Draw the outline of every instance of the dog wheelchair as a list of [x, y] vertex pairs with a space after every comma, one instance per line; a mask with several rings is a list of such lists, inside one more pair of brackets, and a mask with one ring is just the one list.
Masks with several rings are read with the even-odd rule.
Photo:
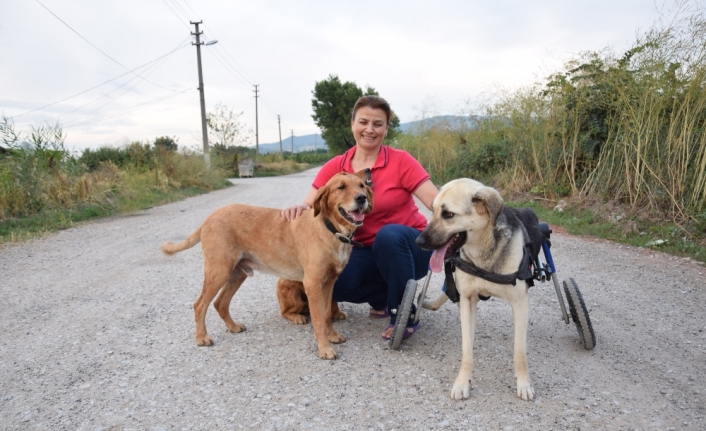
[[[551, 245], [550, 238], [552, 231], [548, 224], [540, 221], [539, 228], [543, 236], [541, 245], [542, 251], [539, 255], [533, 273], [533, 279], [541, 282], [552, 281], [558, 298], [563, 321], [568, 325], [571, 319], [576, 326], [581, 343], [585, 349], [590, 350], [594, 348], [596, 343], [595, 335], [590, 320], [588, 311], [576, 281], [572, 278], [563, 281], [563, 294], [559, 283], [555, 265], [550, 249]], [[411, 316], [415, 325], [419, 322], [423, 303], [433, 272], [429, 270], [424, 280], [420, 293], [415, 301], [415, 296], [418, 286], [417, 280], [411, 279], [407, 283], [402, 300], [397, 311], [397, 318], [389, 344], [392, 349], [398, 350], [404, 338], [407, 324]], [[564, 300], [564, 294], [569, 307], [568, 314]], [[416, 307], [413, 317], [411, 314]]]

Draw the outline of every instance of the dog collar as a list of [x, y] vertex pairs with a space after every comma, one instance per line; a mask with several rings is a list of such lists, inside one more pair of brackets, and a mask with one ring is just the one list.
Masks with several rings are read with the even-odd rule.
[[323, 219], [326, 226], [328, 230], [334, 234], [340, 241], [346, 244], [350, 244], [356, 247], [363, 247], [363, 244], [352, 239], [355, 229], [351, 233], [349, 236], [345, 236], [338, 231], [333, 224], [328, 218], [324, 217]]

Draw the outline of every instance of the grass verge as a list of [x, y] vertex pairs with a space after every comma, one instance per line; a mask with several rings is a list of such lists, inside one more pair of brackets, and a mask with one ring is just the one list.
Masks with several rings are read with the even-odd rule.
[[[27, 217], [6, 219], [0, 222], [0, 243], [17, 242], [39, 237], [47, 233], [54, 232], [72, 227], [80, 222], [114, 215], [134, 212], [180, 200], [212, 191], [214, 188], [189, 187], [178, 189], [147, 187], [142, 187], [121, 192], [113, 191], [100, 203], [92, 203], [82, 204], [75, 207], [52, 210], [45, 210]], [[214, 189], [221, 189], [231, 185], [227, 180]]]
[[608, 215], [609, 219], [602, 217], [595, 210], [568, 206], [559, 211], [536, 201], [510, 201], [507, 205], [517, 207], [530, 207], [534, 209], [540, 219], [552, 225], [559, 226], [571, 235], [595, 237], [609, 240], [614, 242], [666, 253], [673, 255], [690, 258], [699, 262], [706, 262], [706, 239], [687, 232], [684, 228], [673, 223], [649, 220], [634, 216]]

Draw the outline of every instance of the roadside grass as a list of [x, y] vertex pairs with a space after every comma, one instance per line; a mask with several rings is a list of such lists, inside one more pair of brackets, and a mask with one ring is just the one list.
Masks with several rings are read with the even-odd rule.
[[254, 174], [255, 177], [266, 177], [286, 175], [304, 171], [314, 166], [309, 163], [301, 163], [291, 160], [286, 160], [282, 162], [276, 162], [262, 163], [255, 169]]
[[519, 207], [530, 207], [534, 209], [540, 220], [561, 228], [571, 235], [601, 238], [614, 242], [662, 252], [676, 256], [687, 257], [702, 263], [706, 262], [706, 240], [703, 236], [699, 237], [689, 233], [685, 228], [672, 222], [663, 222], [641, 218], [636, 215], [619, 217], [608, 220], [600, 215], [593, 209], [565, 206], [561, 212], [536, 201], [507, 201], [508, 206]]
[[210, 189], [195, 187], [176, 189], [149, 187], [130, 189], [122, 193], [108, 193], [102, 203], [90, 203], [77, 205], [76, 207], [51, 210], [47, 209], [26, 217], [5, 219], [0, 224], [0, 243], [18, 242], [40, 237], [46, 234], [73, 227], [80, 222], [122, 214], [130, 213], [181, 200], [194, 196], [207, 193], [215, 189], [223, 189], [231, 184], [227, 181], [223, 181], [222, 185]]

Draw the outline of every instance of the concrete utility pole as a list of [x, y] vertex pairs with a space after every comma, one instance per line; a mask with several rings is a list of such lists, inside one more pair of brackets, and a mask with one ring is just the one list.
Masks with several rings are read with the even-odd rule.
[[256, 148], [254, 164], [257, 165], [259, 150], [259, 138], [258, 117], [258, 101], [257, 103], [258, 95], [258, 88], [256, 88], [260, 85], [254, 85], [255, 89], [254, 91], [255, 95], [256, 113]]
[[282, 140], [281, 131], [281, 125], [280, 116], [279, 114], [277, 115], [278, 119], [279, 136], [280, 146], [280, 159], [282, 163], [284, 161], [283, 152]]
[[292, 156], [294, 156], [294, 151], [293, 134], [293, 129], [291, 129], [291, 148]]
[[189, 22], [195, 26], [195, 31], [190, 34], [196, 37], [196, 42], [191, 44], [196, 46], [197, 52], [198, 74], [199, 82], [200, 102], [202, 129], [202, 134], [204, 158], [207, 169], [210, 169], [210, 161], [209, 146], [207, 132], [205, 105], [204, 88], [201, 61], [201, 56], [200, 45], [211, 45], [216, 43], [216, 40], [210, 41], [205, 43], [200, 41], [200, 36], [203, 32], [199, 32], [199, 25], [202, 21], [197, 22]]

